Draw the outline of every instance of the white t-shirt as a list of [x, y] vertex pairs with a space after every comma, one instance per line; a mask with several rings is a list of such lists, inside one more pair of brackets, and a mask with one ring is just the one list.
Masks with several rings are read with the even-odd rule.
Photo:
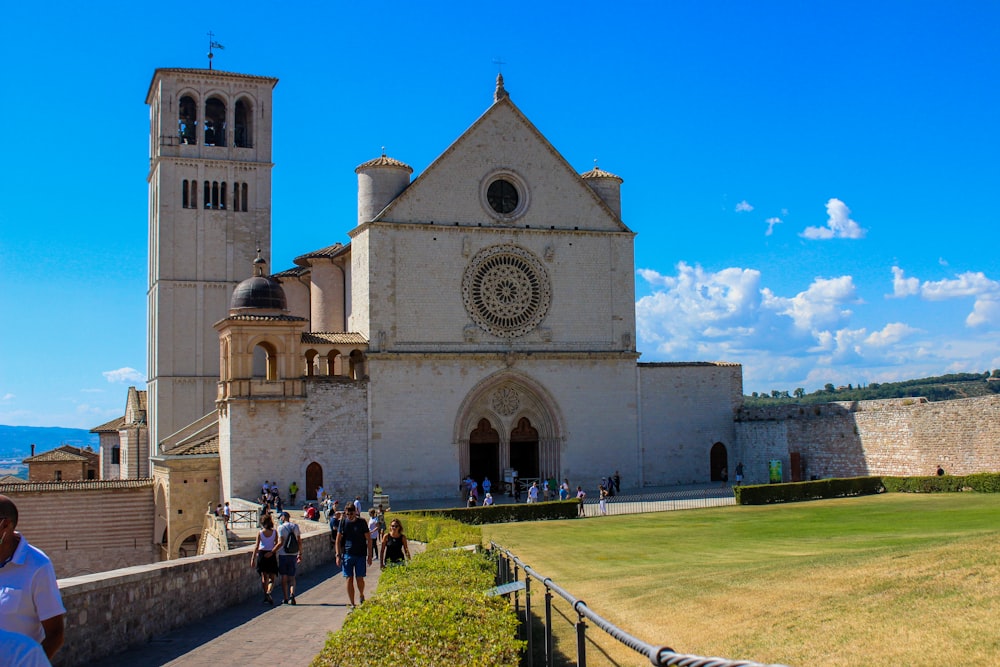
[[[301, 534], [299, 526], [293, 522], [288, 521], [279, 525], [278, 532], [282, 540], [282, 544], [278, 551], [278, 556], [297, 556], [302, 551]], [[292, 554], [285, 551], [285, 546], [288, 536], [291, 532], [295, 533], [298, 543], [298, 550]]]
[[377, 516], [369, 518], [368, 525], [371, 536], [373, 542], [378, 543], [379, 535], [379, 521]]
[[3, 664], [15, 667], [51, 667], [50, 663], [45, 652], [39, 643], [27, 636], [0, 628], [0, 656], [3, 656]]
[[26, 538], [21, 534], [19, 543], [10, 562], [0, 570], [0, 628], [32, 637], [39, 643], [46, 637], [40, 622], [66, 613], [59, 591], [54, 570], [50, 560], [42, 551], [28, 544]]

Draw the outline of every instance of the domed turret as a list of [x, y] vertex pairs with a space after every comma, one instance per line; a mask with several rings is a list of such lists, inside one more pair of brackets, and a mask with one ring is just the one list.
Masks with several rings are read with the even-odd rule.
[[262, 257], [259, 247], [254, 262], [254, 275], [238, 284], [233, 293], [230, 303], [230, 313], [240, 313], [248, 310], [287, 311], [287, 302], [285, 293], [279, 281], [267, 275], [266, 262]]
[[354, 170], [358, 175], [358, 224], [370, 221], [408, 186], [413, 169], [407, 164], [386, 156], [384, 152], [380, 157], [361, 164]]
[[617, 216], [621, 219], [621, 194], [620, 189], [623, 179], [612, 173], [600, 169], [595, 163], [595, 168], [580, 175], [586, 183]]

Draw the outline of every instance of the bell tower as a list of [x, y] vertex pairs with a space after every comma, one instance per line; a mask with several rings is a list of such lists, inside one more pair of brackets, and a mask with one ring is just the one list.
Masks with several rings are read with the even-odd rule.
[[159, 442], [214, 410], [220, 371], [219, 338], [212, 325], [227, 316], [229, 300], [235, 286], [250, 276], [257, 247], [271, 253], [272, 93], [278, 79], [204, 69], [164, 68], [156, 69], [145, 100], [150, 109], [149, 223], [147, 337], [148, 409], [151, 454], [159, 454]]

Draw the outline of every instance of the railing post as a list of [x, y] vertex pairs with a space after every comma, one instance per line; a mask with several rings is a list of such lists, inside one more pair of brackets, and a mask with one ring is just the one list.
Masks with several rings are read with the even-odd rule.
[[554, 663], [551, 606], [552, 597], [551, 590], [547, 584], [545, 586], [545, 620], [544, 624], [545, 660], [546, 667], [553, 667]]
[[525, 579], [525, 626], [527, 634], [527, 667], [533, 667], [533, 637], [532, 626], [530, 588], [531, 577], [526, 574]]
[[[514, 593], [515, 615], [520, 616], [520, 611], [519, 594], [516, 590]], [[516, 562], [514, 562], [514, 574], [513, 581], [519, 581], [519, 570], [518, 566]]]
[[577, 643], [577, 667], [586, 667], [586, 649], [585, 645], [586, 639], [586, 624], [583, 615], [580, 614], [576, 625]]

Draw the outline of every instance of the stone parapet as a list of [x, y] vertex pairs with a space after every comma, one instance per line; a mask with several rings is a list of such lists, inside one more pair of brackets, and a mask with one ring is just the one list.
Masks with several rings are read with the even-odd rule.
[[[251, 546], [228, 552], [198, 556], [150, 565], [133, 567], [59, 580], [59, 585], [66, 611], [66, 642], [53, 664], [57, 667], [68, 667], [87, 664], [97, 659], [149, 641], [153, 637], [210, 616], [216, 612], [260, 594], [260, 578], [250, 566]], [[333, 558], [328, 530], [302, 531], [303, 558], [298, 571], [304, 573], [331, 562]]]

